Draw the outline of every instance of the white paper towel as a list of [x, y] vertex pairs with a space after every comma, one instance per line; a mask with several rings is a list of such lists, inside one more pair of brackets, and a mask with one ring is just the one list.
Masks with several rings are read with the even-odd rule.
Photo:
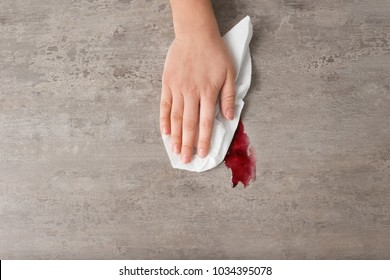
[[235, 116], [233, 120], [229, 120], [225, 118], [220, 110], [220, 105], [217, 101], [216, 108], [216, 114], [211, 142], [210, 152], [207, 157], [201, 158], [195, 153], [191, 162], [186, 164], [182, 163], [179, 155], [175, 154], [172, 150], [170, 143], [170, 135], [162, 135], [163, 141], [170, 160], [173, 167], [190, 171], [201, 172], [206, 171], [215, 167], [222, 162], [228, 150], [237, 127], [244, 104], [243, 99], [246, 95], [251, 83], [251, 61], [249, 48], [249, 44], [252, 37], [252, 24], [249, 16], [248, 15], [223, 36], [223, 38], [230, 52], [236, 68], [237, 75], [235, 85], [235, 92], [236, 96], [235, 107]]

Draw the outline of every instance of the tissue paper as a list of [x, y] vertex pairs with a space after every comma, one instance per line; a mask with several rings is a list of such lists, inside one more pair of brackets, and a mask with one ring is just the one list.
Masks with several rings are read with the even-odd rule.
[[249, 44], [252, 37], [252, 25], [249, 15], [243, 19], [228, 32], [223, 37], [224, 40], [231, 54], [236, 69], [237, 75], [235, 83], [235, 115], [233, 120], [225, 119], [220, 109], [219, 101], [216, 105], [216, 113], [210, 149], [209, 153], [207, 157], [201, 158], [195, 153], [191, 162], [186, 164], [182, 163], [180, 159], [180, 155], [175, 154], [171, 149], [170, 140], [170, 135], [162, 135], [163, 141], [171, 163], [174, 168], [198, 172], [206, 171], [215, 167], [222, 162], [228, 150], [237, 127], [244, 104], [243, 99], [246, 95], [250, 86], [251, 80], [251, 61], [249, 48]]

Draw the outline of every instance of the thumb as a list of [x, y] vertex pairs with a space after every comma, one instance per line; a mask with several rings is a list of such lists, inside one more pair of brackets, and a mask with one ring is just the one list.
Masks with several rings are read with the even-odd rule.
[[234, 117], [235, 113], [234, 108], [235, 110], [235, 76], [234, 71], [228, 70], [225, 82], [222, 88], [220, 93], [220, 97], [221, 109], [225, 118], [232, 120]]

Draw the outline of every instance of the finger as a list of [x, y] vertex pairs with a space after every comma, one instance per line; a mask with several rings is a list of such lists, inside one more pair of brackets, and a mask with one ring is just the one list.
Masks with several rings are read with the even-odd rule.
[[235, 77], [234, 72], [228, 70], [225, 82], [221, 90], [220, 97], [221, 107], [223, 114], [226, 118], [231, 120], [234, 118], [235, 98]]
[[170, 124], [170, 116], [172, 104], [172, 95], [170, 90], [167, 86], [163, 84], [162, 88], [160, 106], [160, 125], [161, 133], [165, 134], [166, 135], [170, 134], [171, 127]]
[[181, 159], [183, 163], [189, 163], [192, 159], [195, 140], [198, 124], [199, 104], [199, 100], [196, 94], [185, 98], [184, 106], [183, 121], [183, 131], [181, 153]]
[[182, 132], [183, 109], [183, 98], [181, 94], [174, 94], [173, 92], [172, 97], [172, 106], [170, 119], [171, 121], [171, 142], [172, 148], [175, 153], [179, 154], [181, 150]]
[[200, 103], [200, 109], [199, 132], [199, 138], [197, 148], [198, 154], [200, 157], [204, 157], [208, 154], [210, 147], [210, 143], [213, 129], [215, 114], [215, 107], [217, 95], [213, 94], [214, 95], [208, 95], [201, 98]]

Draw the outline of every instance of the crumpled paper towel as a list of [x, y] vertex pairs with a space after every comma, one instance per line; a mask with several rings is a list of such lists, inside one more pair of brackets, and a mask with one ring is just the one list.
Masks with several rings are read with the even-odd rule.
[[216, 105], [216, 112], [210, 150], [207, 157], [201, 158], [195, 153], [191, 162], [186, 164], [182, 163], [180, 159], [180, 155], [175, 154], [172, 150], [170, 143], [170, 135], [162, 135], [163, 141], [171, 163], [174, 168], [198, 172], [206, 171], [215, 167], [222, 162], [228, 150], [237, 127], [244, 104], [243, 99], [246, 95], [251, 83], [251, 61], [249, 48], [249, 44], [252, 37], [253, 29], [250, 17], [248, 15], [223, 36], [223, 38], [230, 52], [236, 68], [237, 75], [235, 83], [235, 92], [236, 96], [235, 105], [235, 115], [233, 120], [225, 119], [221, 111], [219, 101]]

